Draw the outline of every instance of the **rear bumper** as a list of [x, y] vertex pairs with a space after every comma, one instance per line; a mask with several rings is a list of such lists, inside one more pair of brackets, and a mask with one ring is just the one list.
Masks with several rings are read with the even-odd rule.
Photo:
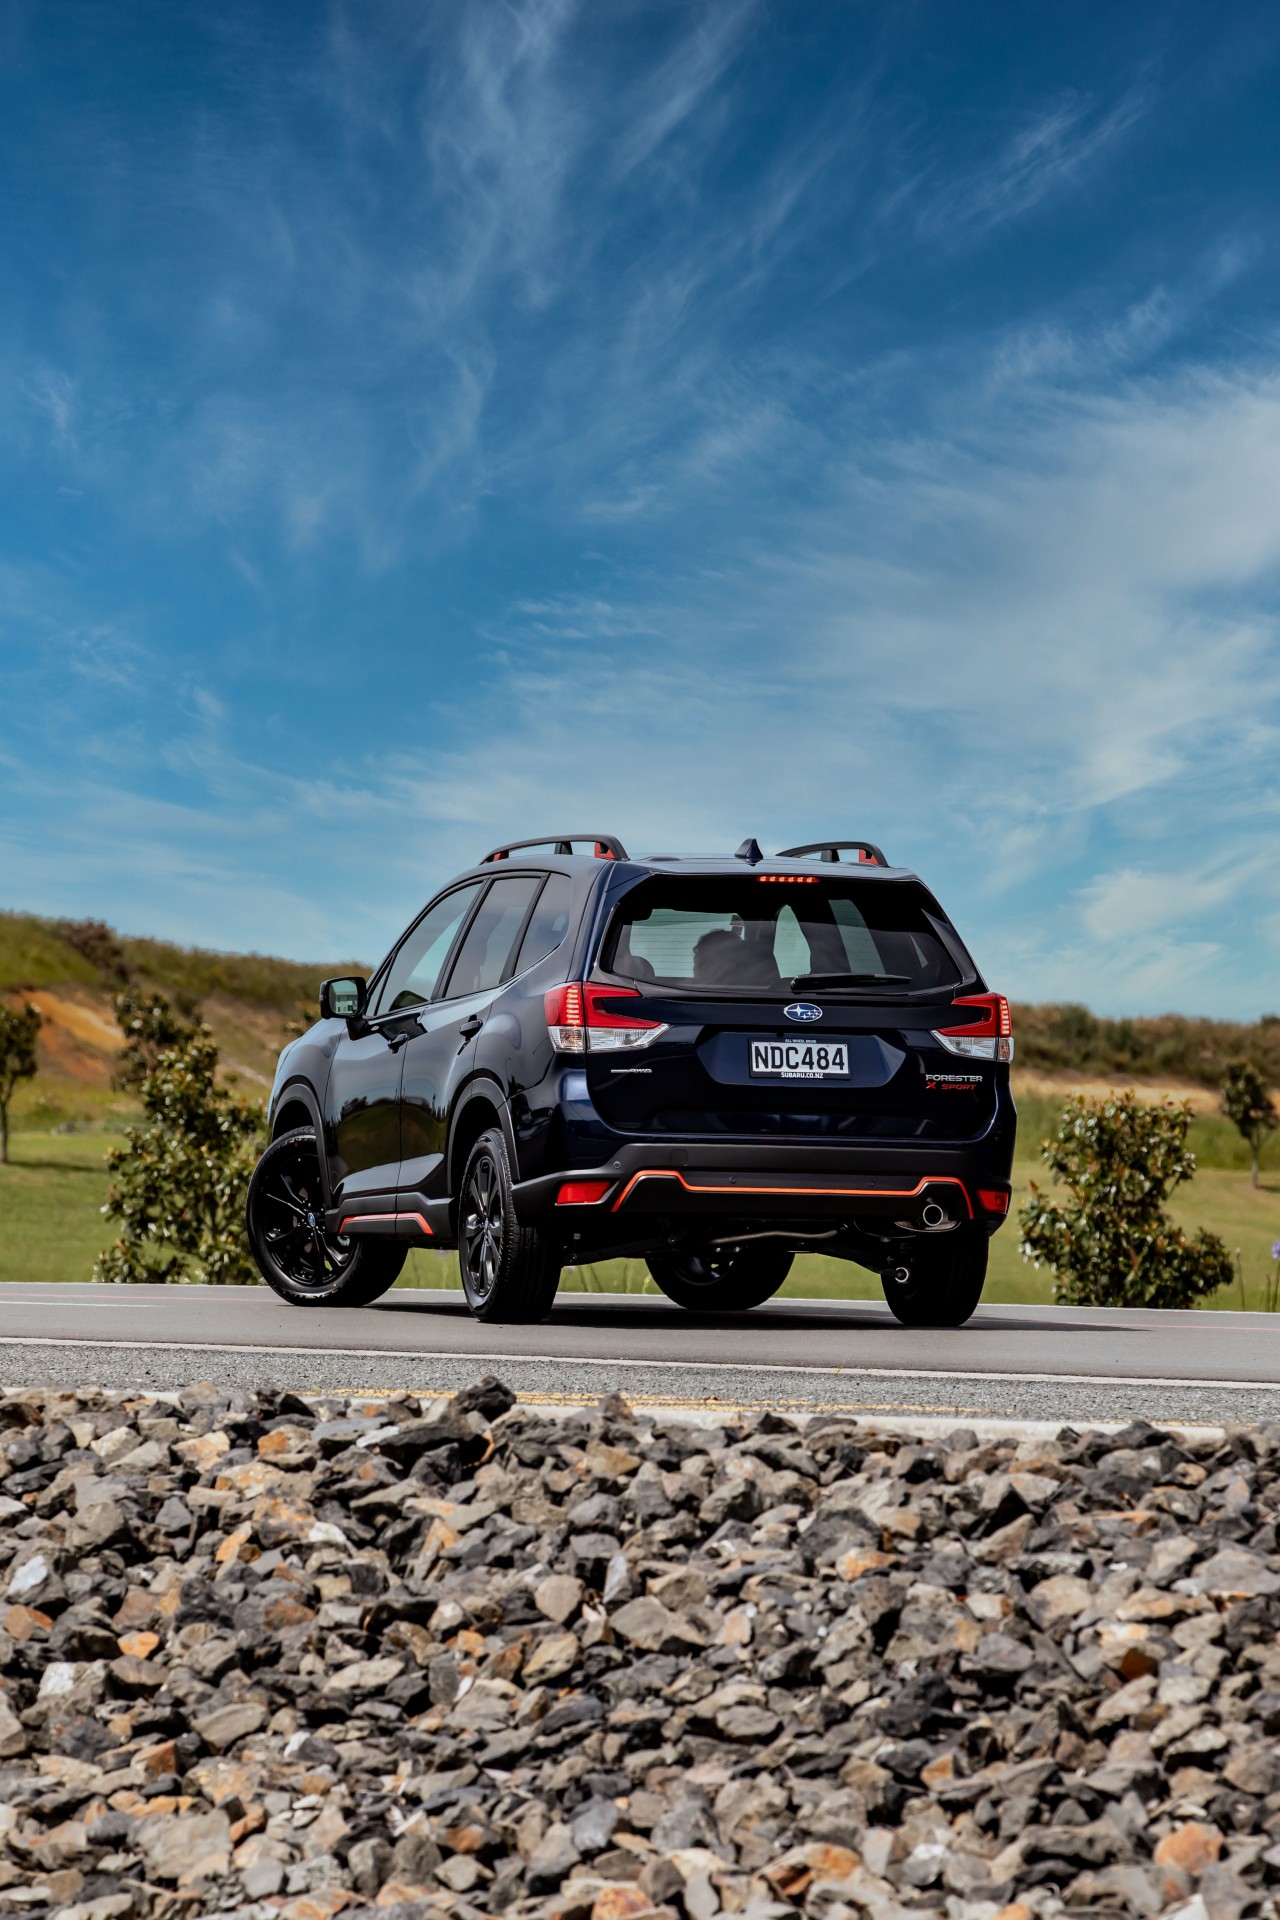
[[[524, 1182], [515, 1189], [516, 1210], [522, 1222], [555, 1227], [582, 1258], [696, 1229], [772, 1224], [827, 1233], [840, 1226], [877, 1235], [937, 1230], [974, 1223], [993, 1231], [1007, 1215], [1011, 1154], [950, 1147], [883, 1147], [869, 1143], [855, 1149], [751, 1143], [629, 1143], [604, 1164], [576, 1168]], [[605, 1184], [598, 1198], [569, 1205], [559, 1203], [561, 1188]]]

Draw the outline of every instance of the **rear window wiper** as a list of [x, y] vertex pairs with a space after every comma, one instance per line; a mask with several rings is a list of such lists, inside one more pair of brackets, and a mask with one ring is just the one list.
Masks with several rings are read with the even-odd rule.
[[835, 988], [850, 986], [910, 986], [910, 976], [899, 975], [844, 972], [811, 972], [794, 977], [791, 981], [792, 990]]

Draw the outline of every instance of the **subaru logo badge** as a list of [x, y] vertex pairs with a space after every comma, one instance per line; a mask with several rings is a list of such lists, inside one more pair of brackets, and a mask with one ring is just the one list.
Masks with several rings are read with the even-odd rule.
[[806, 1002], [798, 1002], [788, 1005], [784, 1010], [787, 1018], [800, 1022], [808, 1023], [820, 1020], [823, 1016], [823, 1010], [815, 1004]]

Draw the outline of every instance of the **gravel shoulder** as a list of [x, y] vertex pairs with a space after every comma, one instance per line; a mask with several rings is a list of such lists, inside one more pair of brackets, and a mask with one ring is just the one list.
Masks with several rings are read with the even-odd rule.
[[196, 1387], [166, 1397], [20, 1391], [0, 1398], [0, 1912], [92, 1920], [228, 1913], [250, 1920], [507, 1915], [562, 1920], [715, 1920], [718, 1915], [1025, 1920], [1064, 1912], [1234, 1920], [1273, 1914], [1280, 1877], [1280, 1426], [1017, 1433], [884, 1430], [849, 1415], [641, 1415], [616, 1394], [567, 1413], [522, 1404], [491, 1376], [448, 1400], [319, 1398]]

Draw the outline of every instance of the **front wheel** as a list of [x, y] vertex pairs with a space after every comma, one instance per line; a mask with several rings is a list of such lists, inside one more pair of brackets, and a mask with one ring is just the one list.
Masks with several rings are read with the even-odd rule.
[[969, 1319], [980, 1301], [987, 1269], [989, 1242], [986, 1234], [958, 1228], [954, 1233], [921, 1239], [905, 1252], [902, 1262], [882, 1273], [882, 1285], [889, 1308], [900, 1323], [912, 1327], [959, 1327]]
[[539, 1229], [521, 1226], [516, 1215], [511, 1177], [504, 1136], [497, 1128], [483, 1134], [473, 1148], [464, 1173], [458, 1210], [458, 1245], [460, 1274], [467, 1303], [475, 1319], [492, 1323], [530, 1323], [543, 1320], [550, 1312], [559, 1283], [562, 1261], [557, 1245]]
[[794, 1259], [793, 1252], [775, 1243], [758, 1243], [750, 1245], [707, 1248], [704, 1252], [678, 1255], [654, 1254], [646, 1258], [650, 1274], [661, 1291], [676, 1304], [693, 1312], [734, 1312], [751, 1310], [773, 1296], [785, 1281]]
[[324, 1225], [324, 1205], [317, 1140], [312, 1128], [290, 1130], [271, 1143], [259, 1161], [250, 1182], [245, 1217], [251, 1247], [264, 1281], [285, 1300], [296, 1306], [364, 1306], [390, 1289], [405, 1263], [407, 1248], [383, 1241], [363, 1240], [327, 1234]]

